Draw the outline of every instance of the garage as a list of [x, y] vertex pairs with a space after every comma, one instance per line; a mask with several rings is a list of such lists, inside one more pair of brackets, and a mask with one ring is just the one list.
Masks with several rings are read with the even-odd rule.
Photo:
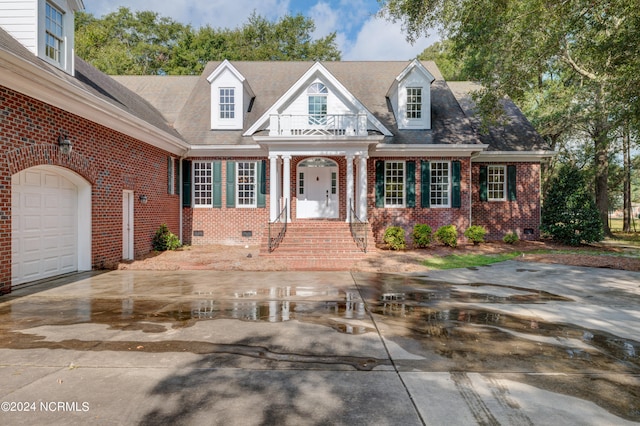
[[88, 232], [86, 208], [80, 208], [81, 199], [86, 198], [88, 184], [82, 184], [83, 180], [73, 173], [61, 168], [52, 166], [39, 166], [22, 171], [12, 176], [12, 286], [81, 270], [87, 269], [87, 256], [78, 254], [83, 247], [86, 251], [86, 237], [80, 238], [80, 234]]

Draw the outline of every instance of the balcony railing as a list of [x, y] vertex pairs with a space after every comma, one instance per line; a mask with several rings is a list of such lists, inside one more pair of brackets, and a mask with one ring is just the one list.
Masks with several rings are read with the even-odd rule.
[[332, 114], [310, 115], [297, 115], [283, 114], [270, 116], [270, 136], [367, 136], [367, 117], [365, 113], [359, 114], [346, 114], [342, 115]]

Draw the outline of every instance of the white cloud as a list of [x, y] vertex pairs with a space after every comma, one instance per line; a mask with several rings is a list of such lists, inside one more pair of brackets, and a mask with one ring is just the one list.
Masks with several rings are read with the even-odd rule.
[[406, 36], [403, 32], [400, 23], [393, 23], [377, 17], [371, 17], [362, 27], [355, 41], [352, 45], [344, 46], [342, 60], [409, 60], [414, 58], [419, 54], [427, 47], [439, 40], [439, 36], [434, 34], [427, 38], [423, 37], [417, 40], [413, 45], [406, 41]]
[[174, 0], [155, 0], [151, 3], [147, 0], [131, 0], [115, 2], [111, 0], [93, 0], [85, 5], [87, 11], [99, 17], [107, 13], [114, 12], [120, 7], [127, 7], [134, 11], [151, 10], [156, 12], [165, 17], [169, 17], [178, 22], [191, 25], [195, 27], [199, 27], [207, 24], [215, 28], [235, 28], [246, 22], [251, 13], [255, 10], [257, 14], [269, 19], [275, 19], [286, 14], [289, 6], [289, 0], [192, 0], [188, 2], [182, 2]]
[[315, 30], [313, 34], [314, 39], [324, 37], [333, 32], [338, 30], [338, 12], [327, 3], [320, 1], [309, 10], [308, 15], [314, 22], [315, 26]]

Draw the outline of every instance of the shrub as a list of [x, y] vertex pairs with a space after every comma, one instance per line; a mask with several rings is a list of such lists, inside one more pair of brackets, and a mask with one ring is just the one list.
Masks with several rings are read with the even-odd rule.
[[441, 227], [436, 230], [435, 236], [436, 240], [443, 244], [447, 246], [454, 247], [454, 249], [457, 245], [457, 231], [455, 225], [447, 225]]
[[425, 224], [416, 224], [413, 229], [412, 236], [414, 247], [418, 248], [422, 248], [427, 247], [431, 243], [432, 239], [432, 229], [429, 225]]
[[181, 244], [178, 237], [169, 230], [166, 224], [162, 224], [156, 232], [154, 237], [152, 241], [153, 249], [157, 251], [175, 250], [181, 246]]
[[405, 232], [403, 228], [395, 226], [393, 226], [386, 229], [384, 235], [383, 240], [392, 250], [396, 250], [405, 249], [406, 247]]
[[550, 188], [544, 200], [542, 211], [540, 230], [549, 235], [556, 241], [571, 245], [600, 241], [604, 238], [603, 227], [595, 202], [589, 191], [583, 173], [574, 166], [564, 165], [559, 171], [558, 176], [552, 179], [550, 183]]
[[468, 228], [464, 231], [464, 236], [473, 242], [474, 245], [484, 242], [484, 237], [487, 232], [487, 230], [482, 226], [477, 225], [473, 225]]
[[508, 232], [503, 238], [503, 242], [507, 243], [508, 244], [514, 244], [519, 241], [519, 239], [518, 235], [514, 232]]

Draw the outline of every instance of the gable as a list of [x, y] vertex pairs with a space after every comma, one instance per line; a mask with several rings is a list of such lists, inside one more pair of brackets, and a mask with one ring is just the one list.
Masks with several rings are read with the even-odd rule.
[[229, 61], [225, 60], [206, 78], [210, 85], [211, 101], [211, 129], [216, 130], [242, 130], [247, 111], [250, 107], [252, 100], [255, 96], [245, 78]]
[[250, 136], [261, 130], [270, 130], [270, 135], [274, 135], [274, 126], [273, 117], [280, 115], [287, 116], [297, 116], [302, 117], [309, 114], [308, 104], [309, 100], [307, 90], [313, 83], [319, 83], [327, 87], [327, 116], [353, 115], [359, 115], [366, 117], [366, 127], [386, 135], [391, 135], [391, 133], [353, 94], [320, 63], [316, 62], [272, 105], [258, 119], [243, 135]]

